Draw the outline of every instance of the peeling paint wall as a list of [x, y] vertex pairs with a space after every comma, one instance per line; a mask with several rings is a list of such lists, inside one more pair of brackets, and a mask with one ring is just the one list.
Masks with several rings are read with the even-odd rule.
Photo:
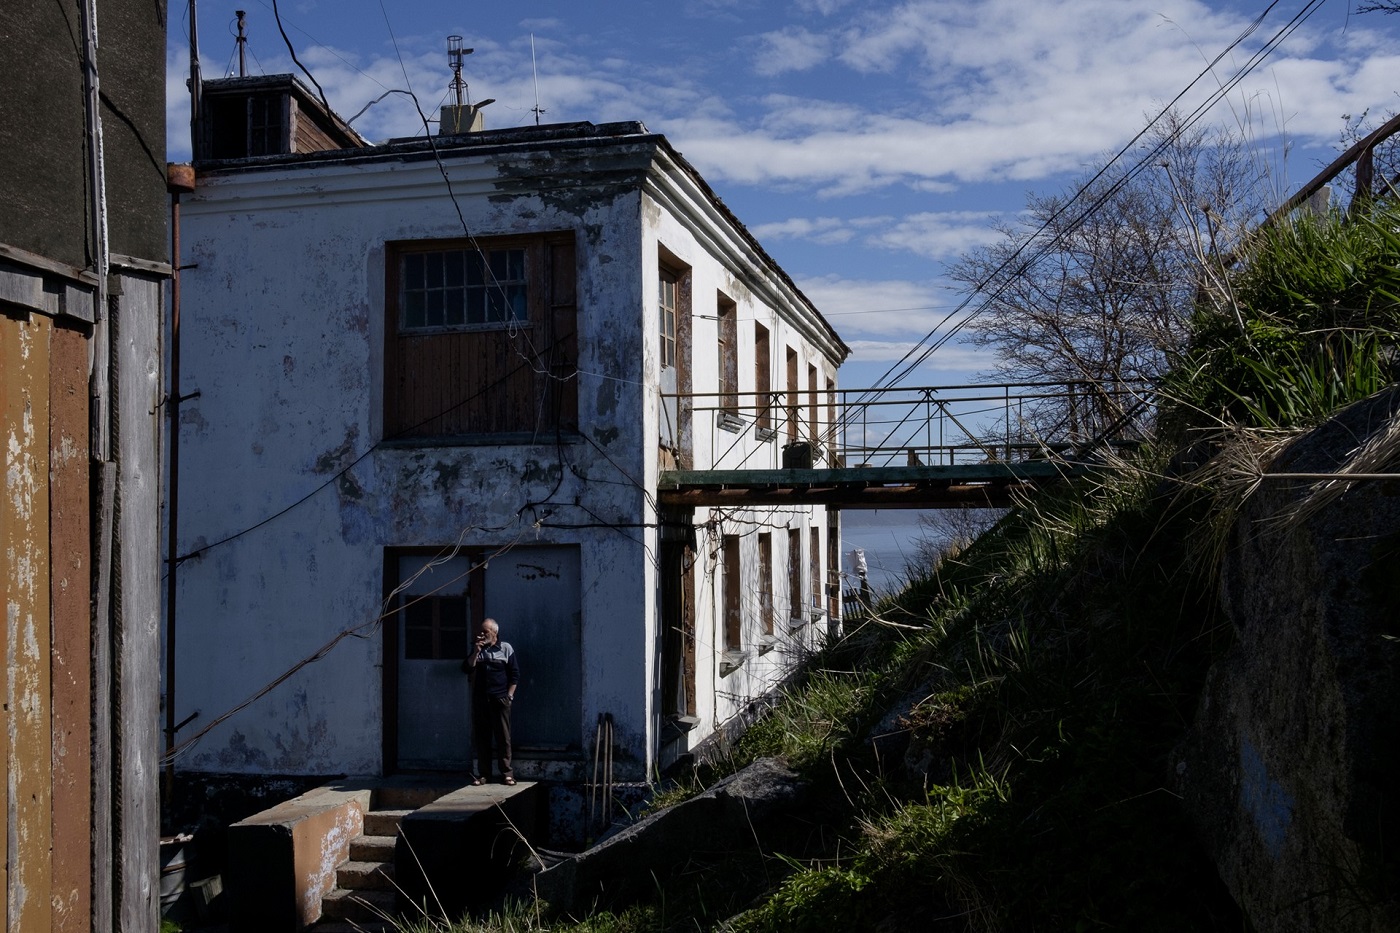
[[[455, 204], [432, 161], [339, 162], [208, 174], [184, 204], [185, 251], [196, 267], [185, 275], [182, 364], [189, 393], [181, 432], [181, 550], [194, 555], [180, 566], [177, 721], [198, 710], [206, 720], [241, 702], [348, 629], [356, 632], [201, 740], [179, 763], [192, 771], [376, 774], [383, 766], [385, 642], [379, 626], [387, 551], [460, 545], [477, 553], [536, 547], [577, 549], [579, 582], [576, 603], [556, 609], [577, 619], [580, 697], [572, 744], [576, 777], [585, 775], [598, 716], [610, 713], [616, 725], [617, 779], [644, 779], [658, 761], [656, 514], [657, 427], [656, 243], [686, 256], [712, 290], [721, 283], [750, 315], [774, 315], [743, 281], [759, 275], [705, 250], [720, 234], [699, 235], [643, 192], [657, 149], [649, 136], [601, 147], [447, 157]], [[473, 237], [572, 231], [576, 253], [579, 434], [484, 446], [382, 443], [386, 242], [463, 236], [458, 210]], [[695, 741], [776, 680], [792, 653], [773, 651], [722, 684], [711, 661], [701, 674], [711, 712]], [[486, 606], [511, 641], [512, 605], [493, 605], [490, 585]], [[806, 360], [826, 354], [776, 323], [774, 337], [799, 344]], [[522, 665], [541, 665], [553, 649], [546, 639], [522, 652]], [[820, 510], [780, 521], [825, 524]], [[809, 631], [792, 639], [801, 651], [812, 644]], [[698, 198], [685, 209], [698, 218], [706, 209]], [[707, 370], [697, 375], [697, 388], [717, 378]], [[716, 339], [697, 322], [697, 341]]]

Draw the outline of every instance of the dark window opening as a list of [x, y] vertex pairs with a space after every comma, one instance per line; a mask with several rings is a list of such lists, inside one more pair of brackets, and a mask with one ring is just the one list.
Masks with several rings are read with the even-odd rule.
[[465, 659], [469, 644], [468, 619], [468, 599], [464, 596], [401, 596], [405, 658], [413, 660]]

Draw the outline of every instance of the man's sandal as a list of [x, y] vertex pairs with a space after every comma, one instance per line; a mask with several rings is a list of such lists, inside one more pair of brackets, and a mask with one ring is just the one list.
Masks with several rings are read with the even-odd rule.
[[503, 783], [508, 786], [513, 786], [517, 783], [515, 779], [511, 776], [507, 776], [503, 778]]

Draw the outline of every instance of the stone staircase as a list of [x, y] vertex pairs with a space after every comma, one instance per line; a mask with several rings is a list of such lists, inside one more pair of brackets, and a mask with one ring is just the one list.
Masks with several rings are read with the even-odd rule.
[[[230, 905], [230, 929], [243, 933], [302, 928], [313, 933], [391, 933], [402, 908], [421, 921], [424, 911], [454, 917], [491, 904], [528, 847], [524, 840], [546, 824], [548, 797], [542, 786], [525, 780], [516, 786], [470, 784], [470, 774], [351, 778], [319, 787], [232, 825], [229, 832], [230, 867], [226, 875]], [[414, 850], [407, 864], [397, 861], [399, 839], [412, 840]], [[316, 900], [303, 895], [328, 888], [332, 890]], [[296, 865], [296, 876], [287, 876], [287, 865]]]
[[413, 810], [378, 810], [365, 813], [363, 833], [349, 843], [349, 859], [337, 868], [335, 888], [322, 899], [322, 919], [310, 928], [314, 933], [386, 933], [395, 929], [391, 920], [397, 916], [394, 860], [396, 840], [400, 821]]

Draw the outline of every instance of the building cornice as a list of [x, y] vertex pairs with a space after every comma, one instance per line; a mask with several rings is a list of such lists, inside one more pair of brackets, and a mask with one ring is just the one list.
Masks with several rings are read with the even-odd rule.
[[[835, 330], [688, 161], [660, 134], [648, 132], [640, 122], [602, 124], [580, 123], [394, 141], [374, 147], [198, 163], [200, 187], [208, 191], [238, 186], [237, 205], [247, 210], [291, 207], [334, 200], [344, 204], [442, 198], [445, 176], [454, 196], [467, 197], [534, 194], [548, 200], [551, 193], [590, 188], [602, 195], [638, 188], [673, 213], [717, 259], [737, 272], [754, 292], [785, 313], [811, 343], [839, 365], [851, 351]], [[209, 202], [198, 189], [184, 201], [188, 212], [201, 212]], [[220, 211], [231, 209], [228, 198], [218, 197]]]

